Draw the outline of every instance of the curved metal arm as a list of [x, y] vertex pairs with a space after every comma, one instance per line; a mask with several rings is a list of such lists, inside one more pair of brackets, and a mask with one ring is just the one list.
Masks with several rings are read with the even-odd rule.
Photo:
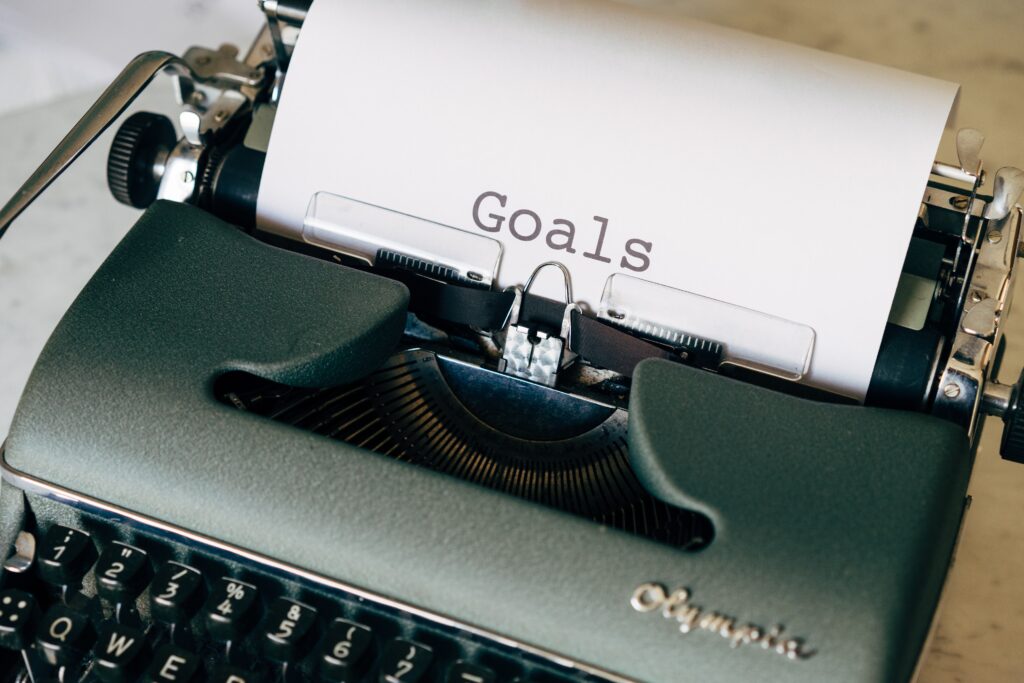
[[175, 55], [164, 52], [155, 51], [144, 53], [134, 58], [104, 91], [97, 100], [0, 211], [0, 239], [4, 235], [10, 224], [100, 135], [117, 119], [160, 70], [170, 66], [188, 71], [187, 65]]

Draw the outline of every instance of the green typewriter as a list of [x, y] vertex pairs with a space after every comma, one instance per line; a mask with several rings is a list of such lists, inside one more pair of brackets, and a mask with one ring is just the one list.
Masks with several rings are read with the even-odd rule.
[[889, 323], [863, 405], [728, 361], [726, 343], [699, 335], [667, 336], [571, 305], [532, 294], [529, 287], [500, 289], [466, 271], [400, 247], [402, 227], [422, 220], [353, 203], [342, 208], [366, 212], [371, 258], [257, 229], [256, 204], [274, 112], [310, 2], [262, 0], [267, 22], [248, 52], [193, 47], [182, 56], [148, 52], [132, 61], [0, 213], [0, 234], [161, 73], [174, 78], [181, 116], [134, 112], [122, 120], [109, 154], [108, 179], [113, 198], [146, 211], [72, 304], [38, 360], [3, 448], [1, 499], [0, 675], [5, 683], [153, 681], [157, 683], [631, 681], [906, 681], [912, 679], [933, 622], [965, 510], [974, 450], [986, 414], [1003, 419], [1002, 456], [1024, 462], [1022, 387], [994, 381], [1020, 241], [1024, 173], [1008, 167], [986, 175], [979, 156], [981, 133], [960, 130], [955, 163], [934, 163], [903, 270], [932, 284], [919, 330]]

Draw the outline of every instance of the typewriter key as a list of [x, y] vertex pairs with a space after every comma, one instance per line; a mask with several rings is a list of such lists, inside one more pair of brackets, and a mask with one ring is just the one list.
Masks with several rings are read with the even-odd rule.
[[459, 661], [450, 667], [446, 679], [446, 683], [495, 683], [496, 679], [495, 673], [490, 669], [463, 661]]
[[123, 683], [134, 680], [142, 670], [143, 661], [143, 653], [145, 649], [145, 634], [140, 630], [132, 627], [111, 623], [102, 628], [93, 649], [95, 655], [94, 670], [99, 677], [107, 683]]
[[58, 586], [76, 586], [95, 561], [97, 554], [95, 547], [89, 534], [75, 529], [55, 525], [50, 527], [39, 550], [38, 559], [39, 573], [46, 582]]
[[423, 678], [433, 659], [433, 654], [430, 648], [420, 644], [401, 639], [397, 639], [388, 644], [384, 650], [381, 659], [378, 683], [415, 683]]
[[372, 631], [368, 627], [342, 619], [336, 619], [328, 628], [317, 655], [317, 673], [319, 678], [326, 683], [349, 683], [356, 680], [365, 669], [369, 659], [369, 654], [373, 641]]
[[225, 576], [215, 586], [208, 598], [204, 609], [206, 626], [210, 637], [215, 640], [223, 642], [232, 641], [245, 634], [252, 626], [256, 619], [258, 610], [258, 593], [256, 587]]
[[207, 680], [207, 683], [263, 683], [263, 677], [257, 673], [235, 666], [231, 666], [221, 665], [214, 668], [210, 676]]
[[176, 625], [186, 623], [194, 616], [202, 602], [203, 596], [203, 584], [202, 575], [196, 569], [174, 562], [167, 562], [157, 572], [150, 586], [150, 605], [154, 619], [169, 625]]
[[32, 595], [24, 591], [13, 589], [8, 589], [0, 592], [0, 647], [15, 650], [21, 650], [27, 647], [32, 641], [32, 635], [38, 614], [38, 608]]
[[279, 596], [271, 605], [263, 622], [262, 650], [269, 660], [281, 663], [292, 663], [304, 655], [310, 638], [313, 634], [317, 615], [316, 610], [300, 603]]
[[197, 655], [189, 651], [171, 644], [165, 644], [157, 650], [147, 670], [143, 680], [147, 683], [189, 683], [198, 679], [201, 669], [201, 662]]
[[48, 663], [55, 667], [69, 667], [77, 664], [94, 643], [95, 635], [92, 625], [87, 615], [69, 608], [61, 604], [55, 604], [47, 612], [40, 623], [36, 637], [37, 648]]
[[94, 570], [97, 580], [97, 590], [102, 597], [118, 605], [132, 601], [142, 592], [149, 578], [150, 570], [147, 552], [120, 542], [114, 542], [101, 553]]

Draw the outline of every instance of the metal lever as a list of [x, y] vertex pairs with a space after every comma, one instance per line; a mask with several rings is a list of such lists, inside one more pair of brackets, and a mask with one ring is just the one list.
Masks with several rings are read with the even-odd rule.
[[980, 156], [980, 152], [985, 140], [984, 135], [976, 129], [966, 128], [958, 130], [956, 137], [956, 149], [959, 167], [937, 161], [933, 164], [932, 173], [938, 176], [956, 180], [976, 187], [984, 184], [984, 176]]
[[168, 67], [179, 69], [185, 74], [191, 70], [182, 60], [173, 54], [157, 51], [144, 53], [134, 58], [104, 91], [97, 100], [0, 211], [0, 239], [4, 235], [11, 223], [76, 159], [116, 120], [143, 90], [158, 72]]
[[1003, 167], [997, 171], [994, 183], [992, 200], [986, 206], [983, 217], [990, 220], [1000, 220], [1006, 217], [1024, 192], [1024, 171], [1013, 167]]
[[958, 130], [956, 138], [956, 151], [961, 170], [970, 177], [978, 177], [981, 173], [981, 165], [980, 152], [985, 140], [984, 135], [976, 129], [966, 128]]

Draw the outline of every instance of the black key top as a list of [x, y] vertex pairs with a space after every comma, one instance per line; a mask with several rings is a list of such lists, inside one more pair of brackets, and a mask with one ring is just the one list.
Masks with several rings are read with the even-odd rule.
[[495, 683], [497, 679], [494, 671], [488, 668], [462, 661], [458, 661], [449, 668], [446, 680], [447, 683]]
[[0, 592], [0, 647], [16, 650], [22, 650], [31, 644], [35, 626], [38, 618], [38, 609], [34, 597], [29, 593], [15, 589], [8, 589]]
[[379, 683], [415, 683], [423, 678], [433, 659], [433, 654], [430, 648], [420, 644], [401, 639], [397, 639], [390, 642], [385, 648], [381, 657], [378, 679]]
[[39, 572], [43, 579], [53, 585], [61, 586], [77, 584], [92, 565], [97, 555], [95, 547], [89, 534], [75, 529], [54, 525], [49, 529], [37, 555]]
[[179, 624], [188, 622], [194, 616], [202, 602], [203, 594], [203, 581], [200, 572], [190, 567], [174, 562], [168, 562], [158, 570], [150, 586], [151, 611], [156, 620], [169, 624]]
[[263, 683], [263, 677], [254, 672], [234, 666], [221, 665], [214, 667], [211, 676], [207, 679], [207, 683]]
[[270, 606], [263, 621], [263, 630], [262, 649], [268, 659], [282, 664], [296, 661], [304, 656], [314, 631], [317, 613], [314, 608], [279, 596]]
[[356, 680], [365, 670], [369, 659], [369, 653], [373, 640], [372, 632], [368, 627], [341, 619], [336, 619], [328, 628], [317, 655], [317, 673], [320, 679], [328, 683], [349, 683]]
[[141, 630], [119, 624], [109, 623], [101, 629], [94, 647], [94, 670], [100, 678], [108, 683], [124, 683], [136, 679], [141, 671], [144, 663], [145, 635]]
[[196, 654], [175, 645], [166, 644], [157, 649], [143, 679], [148, 683], [191, 683], [199, 678], [201, 667], [200, 659]]
[[148, 556], [145, 551], [119, 542], [114, 542], [103, 551], [95, 567], [94, 572], [97, 579], [97, 588], [100, 595], [114, 603], [131, 602], [141, 593], [149, 579], [150, 571]]
[[88, 616], [60, 604], [55, 604], [46, 613], [36, 630], [36, 644], [44, 659], [54, 667], [71, 666], [77, 664], [91, 647], [95, 638], [95, 634]]
[[225, 577], [217, 583], [207, 599], [204, 609], [206, 626], [211, 639], [221, 641], [232, 641], [248, 632], [258, 616], [258, 594], [255, 586]]

